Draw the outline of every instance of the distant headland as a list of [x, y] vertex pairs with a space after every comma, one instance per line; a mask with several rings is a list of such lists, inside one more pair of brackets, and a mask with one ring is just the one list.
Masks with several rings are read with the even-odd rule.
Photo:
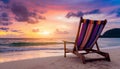
[[105, 32], [101, 37], [104, 38], [120, 38], [120, 28], [113, 28], [115, 29], [111, 29]]

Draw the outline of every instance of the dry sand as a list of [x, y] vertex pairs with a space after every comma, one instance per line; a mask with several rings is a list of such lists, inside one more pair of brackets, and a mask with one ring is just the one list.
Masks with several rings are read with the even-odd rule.
[[[68, 54], [66, 59], [65, 57], [64, 59], [63, 54], [63, 50], [62, 52], [60, 51], [57, 52], [53, 51], [42, 52], [39, 54], [28, 54], [32, 56], [31, 58], [28, 58], [25, 56], [27, 59], [24, 59], [12, 61], [1, 62], [0, 65], [0, 69], [120, 69], [120, 48], [116, 48], [118, 49], [106, 49], [102, 50], [105, 51], [109, 53], [111, 58], [111, 62], [103, 61], [104, 60], [99, 61], [87, 62], [86, 64], [82, 64], [80, 60], [77, 56], [75, 56], [72, 54]], [[17, 56], [17, 55], [12, 59], [16, 58], [20, 58], [21, 56]], [[100, 57], [97, 55], [93, 55], [95, 56], [91, 56], [94, 57]], [[38, 55], [40, 57], [35, 57]], [[24, 56], [23, 54], [22, 57], [24, 57]], [[34, 58], [32, 57], [35, 56]], [[88, 55], [87, 57], [89, 57]]]

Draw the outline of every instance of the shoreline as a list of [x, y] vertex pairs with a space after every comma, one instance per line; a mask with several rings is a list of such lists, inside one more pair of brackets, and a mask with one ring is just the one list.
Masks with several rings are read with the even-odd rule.
[[29, 59], [38, 58], [45, 57], [56, 56], [63, 55], [63, 51], [61, 50], [33, 50], [35, 51], [31, 50], [33, 51], [18, 51], [10, 52], [6, 52], [0, 53], [0, 63], [4, 63], [8, 62], [17, 61]]
[[[76, 56], [72, 54], [67, 54], [67, 58], [64, 58], [63, 55], [63, 50], [54, 50], [50, 51], [52, 50], [44, 51], [29, 51], [25, 52], [9, 53], [3, 54], [7, 56], [10, 55], [14, 55], [12, 56], [11, 57], [12, 59], [18, 58], [18, 57], [22, 59], [17, 60], [17, 59], [13, 61], [9, 61], [3, 62], [0, 63], [0, 68], [3, 69], [40, 69], [42, 67], [44, 69], [68, 69], [66, 68], [73, 69], [79, 69], [77, 68], [84, 69], [119, 69], [120, 67], [120, 61], [119, 63], [120, 57], [119, 58], [120, 53], [119, 52], [120, 48], [115, 48], [113, 49], [101, 49], [101, 50], [109, 53], [110, 54], [111, 62], [103, 61], [102, 60], [100, 61], [87, 62], [86, 64], [82, 64], [79, 58]], [[92, 57], [99, 57], [98, 55], [94, 55], [93, 53]], [[91, 55], [87, 56], [90, 57], [91, 57]], [[6, 57], [6, 58], [10, 58], [10, 57]]]
[[[0, 58], [0, 63], [9, 62], [22, 60], [26, 59], [37, 58], [45, 57], [56, 56], [62, 55], [63, 57], [64, 50], [63, 49], [57, 50], [53, 50], [55, 49], [51, 50], [33, 50], [23, 51], [19, 51], [5, 52], [0, 52], [1, 60]], [[100, 50], [109, 52], [109, 51], [113, 50], [117, 50], [120, 49], [120, 46], [115, 46], [117, 47], [111, 47], [107, 48], [109, 47], [105, 48], [100, 48]], [[18, 57], [20, 58], [15, 58]], [[51, 55], [52, 54], [54, 55]], [[14, 58], [14, 59], [13, 60], [13, 58]]]

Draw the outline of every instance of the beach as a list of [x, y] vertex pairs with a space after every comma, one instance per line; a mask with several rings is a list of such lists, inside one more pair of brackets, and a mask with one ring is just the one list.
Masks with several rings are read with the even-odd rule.
[[[120, 69], [120, 0], [70, 0], [72, 1], [66, 0], [0, 0], [0, 69]], [[86, 62], [86, 64], [84, 64], [84, 59], [94, 59], [101, 58], [103, 59], [103, 55], [107, 61], [106, 60], [101, 60]], [[82, 54], [79, 54], [78, 50], [80, 50]], [[70, 51], [66, 49], [69, 47]], [[84, 55], [85, 53], [85, 58], [81, 55]], [[65, 52], [66, 54], [67, 52], [67, 57], [63, 57], [66, 56]], [[68, 53], [68, 52], [72, 52], [73, 53]], [[82, 60], [83, 58], [83, 63], [82, 62], [81, 58]], [[110, 58], [109, 60], [109, 56], [110, 54]], [[111, 58], [111, 63], [110, 61]]]
[[[102, 51], [107, 52], [110, 54], [111, 62], [105, 61], [103, 60], [99, 61], [87, 62], [86, 64], [82, 64], [79, 58], [76, 56], [72, 54], [67, 54], [67, 56], [65, 59], [63, 56], [63, 50], [54, 50], [32, 51], [17, 52], [7, 53], [3, 53], [1, 54], [0, 65], [0, 69], [119, 69], [120, 67], [120, 61], [119, 63], [120, 58], [120, 54], [119, 52], [120, 48], [114, 48], [110, 49], [102, 49]], [[86, 58], [93, 57], [101, 57], [98, 55], [91, 54], [85, 57], [88, 57]], [[8, 57], [5, 57], [6, 56]]]

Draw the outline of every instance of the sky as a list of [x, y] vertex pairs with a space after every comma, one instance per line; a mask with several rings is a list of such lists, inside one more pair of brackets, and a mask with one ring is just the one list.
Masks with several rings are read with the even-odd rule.
[[120, 26], [120, 0], [0, 0], [0, 38], [74, 38], [76, 35], [77, 29], [81, 15], [83, 18], [92, 19], [97, 19], [102, 20], [107, 19], [107, 24], [102, 34], [106, 31], [115, 28], [119, 28]]

